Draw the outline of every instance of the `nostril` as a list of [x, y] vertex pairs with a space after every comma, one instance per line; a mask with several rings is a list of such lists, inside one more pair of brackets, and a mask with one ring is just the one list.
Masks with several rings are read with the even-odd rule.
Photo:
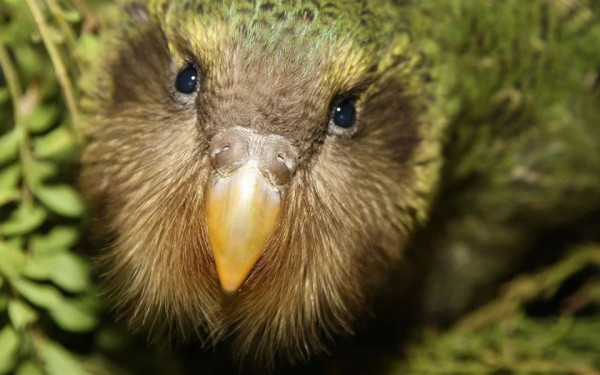
[[215, 157], [223, 153], [228, 151], [230, 149], [230, 145], [227, 144], [227, 145], [220, 146], [213, 148], [211, 155], [213, 157]]
[[287, 166], [289, 162], [288, 161], [284, 155], [283, 153], [278, 153], [277, 158], [278, 161]]
[[278, 136], [271, 136], [266, 141], [260, 155], [260, 167], [273, 184], [278, 185], [285, 185], [290, 182], [291, 179], [295, 172], [297, 160], [297, 156], [289, 142], [282, 137]]
[[283, 152], [279, 152], [277, 155], [277, 159], [280, 163], [284, 164], [287, 169], [291, 171], [290, 172], [295, 168], [294, 163], [290, 157], [289, 157], [284, 153]]
[[248, 158], [248, 140], [245, 135], [234, 129], [229, 129], [215, 136], [212, 142], [209, 152], [211, 162], [216, 171], [220, 173], [227, 173], [230, 171], [234, 170], [244, 163]]
[[229, 151], [231, 146], [228, 144], [222, 146], [214, 149], [211, 156], [213, 157], [213, 158], [218, 156]]

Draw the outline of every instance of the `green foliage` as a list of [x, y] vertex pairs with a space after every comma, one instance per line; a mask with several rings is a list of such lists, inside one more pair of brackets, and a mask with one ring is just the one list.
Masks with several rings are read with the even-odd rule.
[[85, 21], [79, 9], [69, 2], [45, 1], [16, 1], [2, 0], [0, 4], [0, 203], [0, 305], [0, 373], [35, 374], [82, 374], [91, 373], [84, 367], [85, 356], [65, 347], [60, 338], [66, 332], [77, 335], [98, 330], [102, 305], [91, 277], [90, 260], [76, 252], [86, 210], [84, 201], [73, 185], [71, 169], [77, 158], [78, 140], [73, 124], [78, 115], [72, 101], [76, 92], [75, 82], [83, 56], [76, 55], [77, 37]]
[[600, 313], [576, 317], [575, 313], [587, 307], [600, 305], [600, 284], [592, 279], [559, 299], [561, 308], [556, 315], [536, 318], [527, 313], [527, 305], [533, 302], [553, 298], [569, 278], [587, 269], [595, 269], [596, 273], [600, 267], [600, 246], [583, 246], [561, 261], [542, 271], [531, 275], [524, 275], [509, 282], [501, 296], [473, 313], [465, 317], [448, 332], [426, 332], [421, 344], [414, 344], [407, 350], [409, 360], [397, 365], [392, 372], [400, 374], [411, 373], [437, 374], [488, 373], [529, 374], [533, 373], [578, 374], [585, 375], [600, 374]]

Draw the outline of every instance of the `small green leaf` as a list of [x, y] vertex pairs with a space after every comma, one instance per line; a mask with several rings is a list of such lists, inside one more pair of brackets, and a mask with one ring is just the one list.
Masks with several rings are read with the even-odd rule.
[[48, 339], [42, 339], [38, 348], [43, 359], [45, 371], [49, 375], [85, 375], [89, 374], [81, 364], [81, 361], [63, 347], [57, 343]]
[[6, 236], [12, 236], [26, 234], [33, 231], [43, 224], [47, 216], [46, 210], [42, 206], [25, 205], [21, 205], [14, 211], [7, 221], [4, 222], [1, 228], [1, 233]]
[[16, 371], [15, 375], [44, 375], [43, 371], [38, 365], [31, 361], [26, 361], [22, 363], [21, 364]]
[[88, 263], [78, 256], [70, 252], [65, 252], [61, 253], [58, 253], [51, 256], [51, 267], [50, 280], [63, 289], [72, 293], [83, 292], [89, 287], [90, 283], [89, 274], [90, 276], [90, 268]]
[[79, 333], [88, 332], [96, 327], [98, 322], [94, 312], [86, 309], [84, 305], [75, 301], [64, 299], [60, 306], [48, 311], [58, 326], [67, 331]]
[[46, 308], [57, 325], [66, 330], [73, 332], [87, 332], [96, 327], [97, 323], [97, 319], [93, 310], [94, 305], [86, 304], [84, 300], [79, 301], [65, 298], [62, 295], [55, 287], [48, 285], [43, 285], [26, 280], [21, 279], [12, 283], [18, 293], [35, 305]]
[[18, 292], [22, 296], [32, 303], [36, 305], [50, 310], [59, 307], [63, 301], [63, 297], [59, 291], [55, 287], [48, 285], [43, 285], [27, 280], [21, 279], [13, 282], [13, 286]]
[[45, 235], [34, 235], [31, 241], [30, 245], [33, 252], [38, 254], [56, 251], [63, 251], [72, 247], [77, 243], [79, 236], [79, 232], [76, 227], [64, 226], [57, 226]]
[[73, 293], [84, 292], [90, 285], [90, 268], [88, 263], [77, 255], [67, 251], [37, 254], [29, 256], [23, 268], [22, 274], [29, 278], [37, 280], [49, 280], [66, 291]]
[[[63, 14], [65, 19], [70, 23], [78, 23], [80, 22], [82, 18], [79, 12], [75, 10], [65, 10]], [[85, 35], [87, 34], [82, 34]]]
[[5, 374], [10, 373], [14, 366], [15, 358], [20, 345], [20, 338], [18, 334], [10, 325], [6, 325], [0, 332], [0, 374]]
[[13, 247], [4, 242], [0, 242], [0, 273], [7, 278], [13, 280], [17, 278], [20, 274], [25, 264], [26, 260], [26, 255], [24, 251], [18, 248]]
[[21, 176], [21, 167], [18, 163], [4, 168], [0, 171], [0, 190], [4, 189], [8, 189], [16, 187], [18, 183]]
[[97, 56], [99, 48], [99, 42], [98, 38], [93, 35], [88, 33], [89, 34], [83, 34], [77, 41], [76, 51], [78, 55], [85, 59], [86, 61], [90, 61], [93, 57]]
[[7, 190], [0, 190], [0, 206], [2, 206], [8, 203], [18, 201], [20, 197], [20, 191], [17, 189], [9, 189]]
[[25, 167], [24, 173], [27, 183], [34, 188], [42, 184], [46, 180], [56, 174], [58, 169], [55, 163], [47, 161], [32, 160], [32, 161], [26, 164]]
[[38, 312], [26, 303], [16, 299], [11, 299], [8, 304], [8, 312], [10, 320], [13, 326], [18, 330], [25, 328], [36, 321], [37, 321], [38, 317]]
[[73, 135], [67, 127], [63, 125], [57, 128], [45, 136], [35, 138], [33, 143], [35, 155], [40, 158], [59, 158], [65, 154], [72, 153], [76, 146], [75, 140]]
[[34, 193], [39, 200], [43, 203], [51, 210], [63, 216], [74, 218], [81, 217], [85, 211], [86, 207], [83, 199], [81, 196], [72, 186], [64, 184], [65, 185], [44, 186], [40, 186], [34, 189]]
[[19, 136], [17, 131], [14, 129], [6, 134], [5, 134], [0, 137], [0, 164], [16, 159], [18, 155], [19, 141]]
[[22, 271], [22, 275], [28, 278], [36, 280], [48, 280], [52, 271], [51, 263], [48, 256], [42, 255], [31, 254], [28, 256]]
[[[15, 62], [24, 77], [31, 77], [37, 73], [39, 75], [41, 69], [40, 62], [45, 61], [31, 43], [26, 43], [18, 44], [14, 43], [11, 49], [15, 56]], [[17, 27], [17, 30], [22, 33], [26, 32], [31, 36], [33, 36], [31, 31], [25, 30], [21, 27]]]
[[24, 249], [25, 247], [25, 241], [23, 237], [17, 236], [18, 237], [13, 237], [5, 239], [5, 243], [9, 246], [11, 246], [15, 248]]
[[10, 202], [17, 201], [20, 197], [20, 191], [17, 186], [21, 175], [21, 168], [19, 164], [16, 164], [9, 166], [0, 171], [0, 206]]
[[37, 106], [25, 120], [25, 123], [29, 131], [36, 133], [44, 132], [51, 128], [56, 122], [59, 116], [59, 107], [52, 105], [41, 105]]

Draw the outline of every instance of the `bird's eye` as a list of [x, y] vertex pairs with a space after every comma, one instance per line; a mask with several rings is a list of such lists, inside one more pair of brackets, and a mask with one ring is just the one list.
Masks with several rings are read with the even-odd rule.
[[356, 108], [353, 99], [345, 99], [334, 106], [332, 116], [332, 120], [335, 125], [339, 127], [344, 129], [348, 129], [352, 127], [356, 121]]
[[184, 69], [180, 71], [176, 78], [175, 83], [175, 88], [180, 92], [186, 94], [191, 94], [195, 92], [198, 84], [198, 71], [196, 67], [192, 66], [189, 66]]

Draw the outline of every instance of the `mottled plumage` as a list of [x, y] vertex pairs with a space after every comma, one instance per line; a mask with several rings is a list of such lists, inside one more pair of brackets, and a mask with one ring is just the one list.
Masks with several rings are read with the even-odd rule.
[[[517, 1], [275, 1], [159, 0], [126, 4], [127, 17], [107, 38], [85, 105], [89, 114], [88, 143], [83, 158], [82, 186], [95, 205], [101, 232], [111, 240], [103, 254], [106, 283], [118, 311], [134, 326], [158, 335], [197, 336], [208, 344], [228, 338], [240, 356], [268, 363], [278, 358], [297, 360], [322, 351], [338, 335], [348, 334], [400, 262], [415, 233], [420, 233], [419, 266], [429, 270], [424, 279], [424, 306], [431, 315], [455, 315], [478, 301], [480, 294], [514, 268], [541, 228], [568, 222], [598, 207], [600, 196], [600, 117], [598, 73], [600, 53], [600, 24], [583, 2], [564, 1], [521, 4]], [[207, 186], [213, 173], [209, 151], [214, 138], [231, 128], [247, 129], [251, 134], [280, 136], [293, 147], [298, 162], [289, 184], [282, 188], [283, 210], [276, 229], [240, 291], [228, 296], [221, 291], [207, 232], [205, 212]], [[331, 121], [332, 107], [342, 98], [352, 98], [357, 110], [356, 124], [350, 129], [337, 128]], [[180, 95], [173, 86], [178, 73], [189, 64], [199, 67], [199, 89], [194, 96]]]

